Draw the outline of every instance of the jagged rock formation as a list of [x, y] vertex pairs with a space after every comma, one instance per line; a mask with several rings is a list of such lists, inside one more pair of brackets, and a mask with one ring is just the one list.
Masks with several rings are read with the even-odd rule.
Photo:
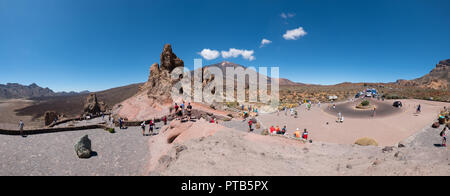
[[45, 112], [44, 116], [44, 120], [45, 126], [48, 126], [52, 124], [55, 120], [56, 119], [58, 119], [63, 116], [54, 111], [48, 111], [46, 112]]
[[415, 86], [424, 88], [439, 89], [448, 89], [450, 86], [450, 59], [440, 61], [432, 71], [428, 74], [420, 78], [419, 78], [412, 80], [399, 80], [396, 82], [398, 85], [405, 86]]
[[84, 108], [84, 113], [87, 114], [100, 114], [101, 112], [105, 112], [107, 108], [106, 104], [103, 102], [99, 102], [95, 93], [92, 93], [87, 97], [86, 102]]
[[150, 74], [147, 83], [143, 86], [143, 90], [146, 90], [149, 98], [153, 99], [158, 102], [165, 103], [171, 103], [172, 101], [171, 96], [171, 92], [172, 86], [180, 80], [180, 78], [172, 79], [170, 74], [175, 68], [180, 67], [184, 67], [184, 62], [173, 53], [172, 48], [170, 44], [166, 44], [163, 49], [163, 51], [160, 56], [160, 66], [158, 63], [154, 63], [150, 68]]

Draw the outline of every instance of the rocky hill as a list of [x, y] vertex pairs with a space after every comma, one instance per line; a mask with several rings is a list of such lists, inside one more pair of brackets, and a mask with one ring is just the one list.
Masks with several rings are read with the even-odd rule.
[[52, 89], [47, 88], [43, 88], [39, 86], [34, 83], [30, 85], [27, 86], [16, 83], [7, 83], [6, 85], [0, 84], [0, 98], [6, 99], [19, 98], [44, 97], [42, 96], [54, 96], [56, 93], [51, 90]]
[[402, 86], [415, 86], [424, 88], [437, 89], [443, 90], [444, 89], [448, 89], [450, 86], [450, 59], [440, 61], [432, 71], [428, 74], [420, 78], [419, 78], [412, 80], [398, 80], [396, 83]]
[[0, 99], [7, 99], [28, 98], [46, 97], [59, 96], [70, 96], [80, 94], [86, 94], [90, 92], [88, 91], [76, 92], [73, 91], [69, 92], [55, 92], [49, 88], [45, 88], [41, 87], [34, 83], [30, 85], [23, 85], [16, 83], [7, 83], [6, 85], [2, 84], [0, 84]]

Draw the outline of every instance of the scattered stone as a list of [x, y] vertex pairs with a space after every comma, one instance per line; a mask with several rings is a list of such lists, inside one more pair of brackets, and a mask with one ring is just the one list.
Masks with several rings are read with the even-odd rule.
[[374, 166], [380, 165], [381, 163], [381, 161], [377, 159], [371, 164]]
[[91, 141], [88, 137], [88, 135], [84, 135], [80, 140], [75, 146], [75, 150], [77, 154], [78, 157], [81, 158], [86, 159], [91, 157], [92, 150], [91, 147]]
[[386, 147], [382, 149], [383, 154], [384, 153], [388, 152], [392, 152], [394, 148], [393, 146], [386, 146]]
[[307, 148], [303, 148], [304, 153], [308, 153], [309, 151], [309, 149]]
[[187, 149], [187, 146], [183, 145], [179, 145], [175, 147], [176, 153], [176, 155], [179, 155], [179, 153]]
[[398, 144], [398, 148], [402, 148], [406, 147], [404, 144], [400, 143]]
[[352, 165], [348, 164], [346, 166], [347, 169], [352, 169]]
[[160, 165], [166, 168], [170, 165], [171, 161], [173, 160], [172, 157], [171, 157], [167, 155], [163, 155], [163, 157], [162, 155], [158, 161]]

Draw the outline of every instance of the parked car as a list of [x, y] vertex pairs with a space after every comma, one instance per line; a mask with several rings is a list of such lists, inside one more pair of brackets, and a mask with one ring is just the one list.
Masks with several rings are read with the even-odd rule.
[[402, 102], [398, 101], [395, 101], [393, 104], [394, 107], [401, 108], [402, 106]]

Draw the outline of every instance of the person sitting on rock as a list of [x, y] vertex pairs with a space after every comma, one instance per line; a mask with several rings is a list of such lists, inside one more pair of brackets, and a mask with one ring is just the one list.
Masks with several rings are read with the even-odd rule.
[[304, 131], [302, 135], [302, 139], [305, 141], [309, 140], [308, 139], [308, 136], [309, 134], [307, 130], [308, 129], [304, 129]]
[[299, 129], [298, 127], [294, 133], [294, 137], [296, 138], [300, 138], [301, 136]]
[[275, 127], [272, 125], [270, 128], [270, 132], [272, 135], [275, 131]]
[[280, 134], [284, 134], [282, 135], [286, 134], [287, 131], [286, 124], [282, 129], [280, 133]]
[[281, 132], [280, 128], [277, 124], [276, 129], [276, 134], [280, 134]]

